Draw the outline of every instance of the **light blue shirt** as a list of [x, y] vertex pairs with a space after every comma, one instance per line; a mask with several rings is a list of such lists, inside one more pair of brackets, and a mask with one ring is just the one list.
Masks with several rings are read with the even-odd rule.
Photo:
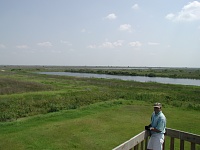
[[[151, 126], [157, 129], [158, 130], [162, 131], [160, 132], [159, 133], [159, 134], [164, 134], [165, 133], [166, 123], [166, 118], [164, 114], [162, 112], [161, 110], [157, 115], [154, 111], [151, 117]], [[159, 132], [157, 132], [151, 131], [151, 134], [154, 134]]]

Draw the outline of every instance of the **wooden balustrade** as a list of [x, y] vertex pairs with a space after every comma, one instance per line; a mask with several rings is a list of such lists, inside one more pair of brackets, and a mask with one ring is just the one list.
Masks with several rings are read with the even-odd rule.
[[[184, 150], [184, 147], [185, 141], [190, 142], [190, 148], [191, 150], [195, 150], [197, 144], [200, 145], [200, 135], [198, 135], [190, 133], [177, 130], [169, 128], [166, 128], [166, 132], [165, 136], [168, 136], [170, 139], [170, 143], [169, 148], [170, 150], [174, 150], [175, 143], [175, 139], [179, 139], [180, 141], [180, 150]], [[146, 150], [148, 141], [149, 133], [149, 131], [142, 131], [142, 132], [135, 136], [129, 140], [125, 142], [113, 149], [114, 150]], [[165, 150], [166, 145], [166, 141], [165, 143], [164, 141], [163, 150]]]
[[[175, 139], [179, 139], [180, 141], [180, 150], [184, 150], [184, 145], [185, 141], [190, 142], [191, 148], [189, 149], [194, 150], [195, 150], [196, 146], [196, 144], [199, 144], [200, 146], [200, 135], [198, 135], [190, 133], [177, 130], [168, 128], [166, 130], [166, 136], [169, 136], [170, 138], [170, 150], [174, 150], [174, 143]], [[165, 148], [165, 143], [164, 146]]]

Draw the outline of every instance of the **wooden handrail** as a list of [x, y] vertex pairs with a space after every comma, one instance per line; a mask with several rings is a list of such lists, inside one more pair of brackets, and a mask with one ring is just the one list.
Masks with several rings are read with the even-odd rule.
[[200, 135], [198, 135], [182, 131], [169, 128], [167, 128], [166, 131], [166, 136], [167, 136], [175, 138], [186, 141], [191, 142], [196, 144], [200, 144]]
[[182, 131], [169, 128], [167, 128], [166, 131], [166, 136], [169, 136], [170, 138], [170, 150], [174, 150], [174, 140], [175, 138], [180, 139], [180, 150], [184, 150], [184, 141], [187, 141], [191, 143], [191, 148], [189, 149], [194, 150], [195, 150], [196, 146], [196, 144], [200, 144], [200, 135], [198, 135]]
[[[187, 141], [191, 143], [191, 150], [195, 150], [196, 144], [200, 144], [200, 135], [198, 135], [182, 131], [169, 128], [166, 128], [166, 132], [165, 136], [169, 136], [170, 138], [170, 150], [174, 150], [175, 137], [176, 139], [180, 139], [180, 150], [184, 150], [184, 141]], [[147, 144], [149, 135], [149, 132], [147, 131], [142, 131], [142, 132], [135, 136], [129, 140], [125, 142], [113, 149], [114, 150], [132, 150], [134, 147], [134, 150], [138, 150], [140, 144], [140, 149], [142, 150], [147, 148]]]
[[135, 136], [129, 140], [123, 143], [117, 147], [112, 150], [129, 150], [133, 148], [145, 140], [147, 140], [148, 136], [149, 136], [149, 132], [147, 131], [142, 131], [142, 132]]

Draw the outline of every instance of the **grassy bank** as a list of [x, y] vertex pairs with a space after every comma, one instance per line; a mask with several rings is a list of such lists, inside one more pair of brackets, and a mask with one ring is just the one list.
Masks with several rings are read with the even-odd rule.
[[71, 72], [90, 73], [101, 74], [118, 75], [137, 76], [159, 77], [179, 78], [199, 79], [200, 79], [200, 68], [196, 68], [178, 67], [180, 68], [172, 67], [126, 67], [106, 66], [0, 66], [0, 70], [7, 71], [14, 71], [12, 72], [18, 71], [22, 72], [27, 71], [35, 72], [42, 71], [49, 72], [47, 71], [58, 72]]
[[[59, 149], [80, 149], [84, 150], [89, 149], [103, 150], [111, 149], [124, 142], [140, 132], [144, 130], [144, 125], [148, 124], [150, 120], [150, 116], [153, 110], [152, 105], [141, 101], [127, 100], [112, 100], [114, 101], [96, 103], [88, 106], [73, 110], [62, 111], [45, 115], [41, 115], [29, 118], [25, 118], [14, 122], [0, 123], [0, 149], [8, 150], [9, 149], [21, 150], [34, 149], [46, 149], [50, 150]], [[196, 111], [186, 111], [179, 108], [178, 109], [167, 105], [163, 110], [168, 119], [167, 125], [169, 128], [173, 128], [198, 134], [200, 134], [199, 127], [199, 122], [200, 118]], [[192, 122], [192, 125], [187, 123]]]
[[121, 69], [113, 68], [101, 69], [95, 68], [97, 69], [85, 68], [68, 68], [64, 71], [68, 72], [72, 72], [89, 73], [102, 74], [117, 75], [136, 76], [142, 76], [155, 77], [159, 77], [178, 78], [185, 78], [196, 79], [200, 79], [200, 69], [198, 68], [141, 68], [143, 69], [137, 68], [138, 69], [132, 68], [134, 69], [128, 68]]
[[149, 83], [143, 83], [131, 81], [111, 80], [102, 79], [84, 78], [80, 78], [61, 76], [38, 75], [33, 73], [21, 72], [16, 71], [16, 72], [10, 71], [12, 72], [0, 72], [0, 87], [1, 85], [0, 94], [0, 121], [6, 121], [15, 120], [19, 118], [24, 117], [55, 112], [62, 110], [75, 109], [87, 105], [99, 102], [112, 100], [113, 99], [117, 99], [136, 100], [143, 101], [151, 103], [159, 101], [165, 104], [183, 108], [185, 109], [200, 110], [200, 103], [199, 99], [200, 95], [200, 87], [194, 86], [171, 85], [167, 84]]
[[0, 138], [0, 149], [13, 149], [17, 150], [38, 149], [47, 149], [51, 150], [58, 149], [111, 149], [122, 143], [140, 132], [144, 130], [144, 126], [149, 124], [151, 112], [153, 111], [152, 104], [158, 101], [164, 104], [163, 111], [167, 118], [167, 127], [197, 134], [200, 134], [199, 126], [200, 120], [199, 116], [200, 106], [200, 87], [196, 86], [191, 86], [173, 85], [153, 83], [143, 83], [131, 81], [112, 80], [87, 78], [81, 78], [62, 76], [39, 75], [28, 71], [16, 70], [0, 72]]

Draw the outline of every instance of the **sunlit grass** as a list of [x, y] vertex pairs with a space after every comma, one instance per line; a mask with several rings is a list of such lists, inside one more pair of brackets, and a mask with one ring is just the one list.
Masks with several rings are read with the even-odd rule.
[[[0, 148], [11, 149], [10, 145], [16, 144], [14, 148], [15, 150], [32, 149], [92, 149], [100, 150], [105, 149], [111, 149], [124, 142], [144, 130], [144, 126], [150, 122], [150, 117], [153, 110], [152, 104], [133, 100], [116, 100], [108, 102], [103, 102], [79, 108], [79, 109], [64, 111], [28, 118], [9, 123], [0, 123], [0, 142], [1, 140]], [[199, 128], [200, 118], [196, 111], [186, 111], [181, 109], [177, 109], [176, 107], [167, 106], [162, 109], [167, 118], [167, 127], [181, 130], [198, 134], [200, 134]], [[186, 120], [183, 116], [188, 116]], [[187, 122], [193, 122], [192, 125]]]
[[163, 112], [167, 115], [167, 127], [185, 131], [200, 135], [199, 125], [200, 95], [200, 87], [194, 86], [189, 86], [173, 85], [153, 83], [143, 83], [131, 81], [112, 80], [88, 78], [81, 78], [61, 76], [53, 76], [41, 75], [25, 72], [12, 72], [0, 72], [0, 87], [9, 91], [4, 90], [0, 95], [0, 117], [2, 122], [0, 124], [0, 149], [16, 150], [37, 149], [99, 149], [110, 149], [122, 143], [144, 130], [144, 126], [149, 124], [151, 112], [153, 111], [152, 104], [158, 101], [164, 104]]
[[153, 103], [154, 102], [159, 101], [163, 103], [187, 109], [196, 110], [200, 110], [200, 104], [199, 100], [200, 92], [200, 87], [190, 86], [173, 85], [153, 83], [143, 83], [131, 81], [111, 80], [102, 79], [86, 78], [81, 78], [61, 76], [57, 76], [43, 75], [36, 74], [23, 72], [10, 73], [6, 72], [6, 74], [0, 73], [0, 84], [2, 92], [0, 96], [0, 121], [10, 121], [29, 116], [48, 113], [52, 112], [56, 112], [62, 110], [75, 109], [79, 107], [103, 101], [108, 101], [114, 99], [123, 99], [144, 101]]

